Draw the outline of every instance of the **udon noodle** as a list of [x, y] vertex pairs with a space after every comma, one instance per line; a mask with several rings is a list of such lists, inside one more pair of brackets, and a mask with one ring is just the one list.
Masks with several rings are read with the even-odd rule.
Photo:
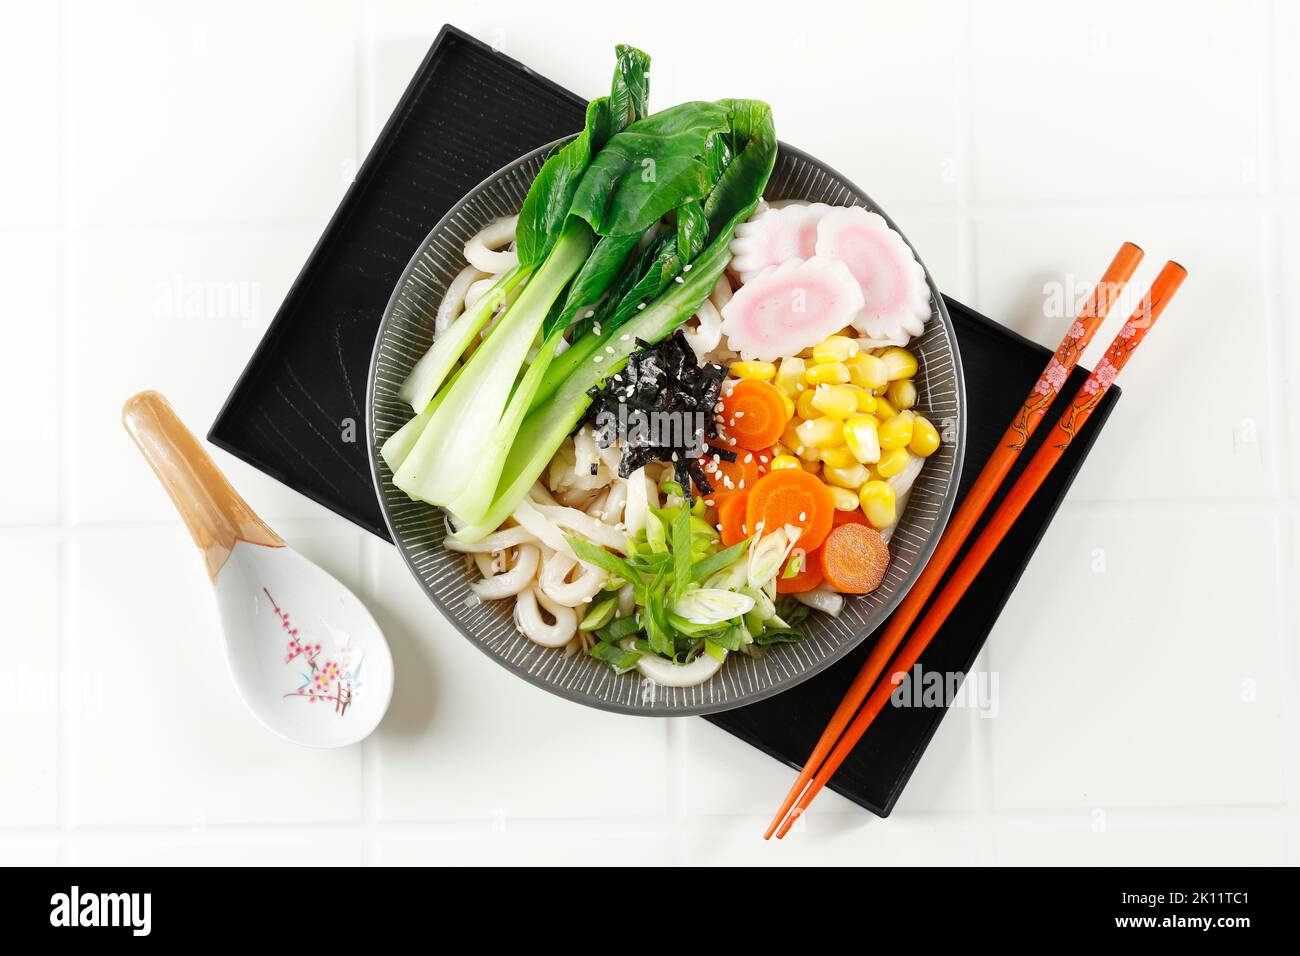
[[[618, 477], [619, 445], [599, 449], [590, 426], [585, 425], [563, 444], [529, 495], [500, 529], [477, 543], [466, 543], [449, 534], [444, 543], [447, 549], [463, 553], [479, 577], [470, 586], [477, 600], [514, 599], [514, 620], [520, 632], [539, 645], [564, 649], [567, 656], [589, 648], [594, 637], [577, 629], [591, 603], [607, 584], [607, 572], [579, 561], [564, 539], [571, 533], [611, 549], [622, 550], [629, 530], [625, 523], [630, 495], [645, 496], [651, 506], [659, 507], [659, 482], [672, 478], [672, 466], [653, 462], [625, 479]], [[474, 235], [464, 247], [467, 264], [449, 284], [433, 318], [437, 335], [447, 331], [518, 259], [514, 249], [517, 216], [494, 220]], [[723, 343], [721, 313], [739, 283], [735, 275], [725, 271], [708, 297], [683, 327], [687, 343], [700, 361], [728, 364], [739, 357]], [[836, 615], [843, 606], [844, 596], [826, 587], [796, 597], [817, 610]], [[919, 458], [894, 481], [900, 513], [923, 460]], [[632, 614], [635, 605], [632, 585], [625, 585], [617, 594], [619, 615]], [[907, 344], [899, 341], [859, 339], [863, 349]], [[484, 339], [507, 304], [503, 304], [479, 336]], [[664, 506], [679, 503], [669, 494]]]

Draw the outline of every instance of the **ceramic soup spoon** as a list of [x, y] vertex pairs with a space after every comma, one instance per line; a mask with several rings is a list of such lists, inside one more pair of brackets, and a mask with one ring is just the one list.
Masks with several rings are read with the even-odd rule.
[[392, 655], [378, 626], [358, 598], [330, 575], [289, 548], [247, 505], [161, 394], [147, 390], [128, 399], [123, 410], [123, 424], [169, 494], [203, 556], [214, 589], [225, 635], [227, 658], [239, 694], [263, 725], [292, 742], [311, 747], [340, 747], [362, 740], [378, 725], [390, 702], [393, 682]]

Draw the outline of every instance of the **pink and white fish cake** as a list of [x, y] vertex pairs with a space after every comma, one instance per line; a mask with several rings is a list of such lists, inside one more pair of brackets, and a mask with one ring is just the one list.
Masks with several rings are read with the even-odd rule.
[[731, 349], [739, 353], [744, 360], [774, 361], [813, 346], [851, 323], [864, 307], [863, 291], [843, 261], [814, 255], [808, 260], [791, 259], [761, 271], [740, 288], [722, 310], [722, 330]]
[[883, 217], [860, 207], [838, 207], [829, 210], [818, 222], [816, 256], [837, 259], [846, 265], [860, 286], [865, 305], [852, 324], [868, 337], [881, 339], [920, 335], [931, 313], [930, 292], [923, 269], [902, 237], [888, 226]]
[[737, 226], [730, 248], [733, 256], [729, 267], [740, 276], [742, 283], [747, 283], [764, 269], [794, 259], [806, 260], [815, 256], [818, 239], [818, 226], [823, 217], [831, 211], [831, 207], [823, 203], [804, 204], [799, 203], [769, 209]]

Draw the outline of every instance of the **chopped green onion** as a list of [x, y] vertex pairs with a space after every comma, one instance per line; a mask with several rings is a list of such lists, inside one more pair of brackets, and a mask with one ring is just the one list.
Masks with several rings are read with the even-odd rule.
[[616, 642], [632, 636], [642, 629], [635, 616], [630, 615], [625, 617], [615, 619], [599, 629], [596, 633], [600, 640], [610, 643]]
[[755, 643], [760, 646], [765, 646], [780, 643], [796, 643], [803, 640], [803, 633], [793, 627], [777, 627], [769, 626], [764, 628], [760, 634], [755, 636]]
[[691, 534], [691, 517], [687, 508], [679, 508], [672, 525], [673, 579], [671, 598], [673, 602], [679, 600], [689, 587], [692, 579]]
[[732, 565], [744, 555], [753, 539], [752, 537], [695, 563], [691, 572], [691, 579], [698, 581], [705, 581], [713, 574]]
[[617, 673], [623, 673], [632, 669], [642, 655], [634, 651], [627, 651], [612, 643], [599, 642], [589, 649], [588, 653], [593, 657], [611, 666]]
[[602, 627], [612, 619], [618, 604], [618, 597], [612, 597], [591, 607], [578, 626], [578, 631], [589, 631], [596, 630]]
[[801, 550], [797, 549], [791, 555], [781, 576], [784, 579], [789, 579], [795, 577], [803, 570], [803, 566], [805, 555]]
[[585, 540], [571, 536], [566, 536], [566, 540], [579, 560], [596, 566], [635, 584], [640, 578], [634, 567], [626, 560], [599, 546]]

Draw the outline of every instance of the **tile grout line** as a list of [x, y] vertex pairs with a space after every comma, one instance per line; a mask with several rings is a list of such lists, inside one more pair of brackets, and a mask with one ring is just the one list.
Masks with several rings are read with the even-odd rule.
[[[353, 182], [364, 155], [369, 125], [369, 102], [373, 85], [369, 66], [372, 59], [369, 14], [365, 4], [352, 0], [352, 31], [354, 50], [354, 137]], [[365, 828], [362, 843], [363, 862], [369, 866], [377, 866], [383, 863], [376, 830], [381, 820], [382, 794], [382, 743], [377, 733], [372, 733], [361, 745], [360, 771], [361, 783], [361, 814]], [[360, 556], [359, 578], [366, 590], [366, 599], [378, 603], [380, 561], [375, 550], [377, 543], [368, 533], [357, 539]], [[365, 431], [364, 421], [360, 430]]]
[[1288, 410], [1283, 382], [1286, 377], [1282, 345], [1286, 340], [1282, 301], [1284, 272], [1280, 236], [1281, 223], [1278, 186], [1279, 152], [1275, 127], [1278, 111], [1276, 100], [1277, 66], [1273, 37], [1276, 27], [1274, 5], [1269, 5], [1261, 23], [1264, 68], [1261, 72], [1260, 89], [1260, 138], [1258, 148], [1263, 168], [1264, 191], [1268, 212], [1263, 221], [1264, 248], [1269, 290], [1264, 346], [1267, 354], [1268, 388], [1273, 414], [1274, 452], [1271, 470], [1274, 498], [1283, 500], [1290, 485], [1291, 449], [1289, 445]]
[[56, 716], [56, 816], [61, 834], [56, 859], [65, 866], [71, 862], [71, 835], [75, 787], [73, 717], [80, 684], [75, 679], [74, 635], [77, 627], [75, 561], [77, 550], [69, 532], [75, 523], [73, 495], [76, 454], [72, 416], [78, 394], [74, 341], [77, 300], [77, 261], [74, 237], [77, 220], [75, 177], [75, 102], [76, 96], [75, 11], [70, 0], [63, 0], [58, 9], [59, 116], [58, 141], [59, 210], [57, 339], [56, 351], [65, 357], [73, 371], [58, 392], [59, 461], [57, 471], [58, 530], [55, 630]]
[[[314, 841], [332, 836], [360, 839], [382, 835], [386, 840], [404, 837], [454, 838], [466, 831], [489, 832], [493, 824], [490, 817], [468, 816], [418, 819], [397, 819], [373, 826], [343, 819], [299, 823], [286, 820], [206, 822], [197, 830], [192, 822], [91, 824], [75, 828], [80, 839], [112, 841], [133, 837], [142, 839], [188, 841], [200, 844], [225, 841], [252, 842], [269, 836], [289, 840]], [[1121, 815], [1126, 827], [1159, 827], [1198, 824], [1237, 826], [1288, 824], [1294, 820], [1294, 810], [1284, 802], [1271, 803], [1173, 804], [1120, 803], [1107, 807], [1109, 813]], [[898, 816], [902, 822], [967, 828], [980, 822], [1004, 825], [1076, 825], [1089, 806], [1035, 806], [1011, 806], [987, 812], [954, 810], [915, 812]], [[510, 827], [529, 837], [586, 830], [595, 835], [662, 834], [663, 823], [643, 815], [621, 816], [558, 816], [510, 817]], [[34, 839], [57, 837], [62, 833], [61, 827], [32, 825], [5, 828], [0, 834]], [[761, 826], [767, 824], [767, 813], [745, 812], [701, 815], [703, 821], [731, 820]], [[889, 822], [856, 807], [830, 816], [888, 826]]]
[[672, 864], [678, 866], [689, 865], [688, 778], [689, 721], [694, 718], [677, 718], [664, 719], [665, 731], [667, 806], [667, 816], [671, 840], [670, 855]]
[[[966, 0], [963, 39], [959, 62], [960, 80], [957, 85], [958, 112], [962, 119], [960, 147], [962, 151], [962, 171], [960, 197], [962, 209], [962, 243], [959, 254], [961, 258], [964, 292], [977, 308], [979, 303], [978, 276], [977, 225], [973, 207], [975, 203], [974, 168], [976, 145], [972, 116], [974, 69], [976, 49], [974, 29], [974, 0]], [[990, 722], [976, 718], [970, 732], [975, 818], [979, 821], [982, 830], [992, 831], [987, 822], [991, 810], [995, 768], [992, 762], [992, 728], [983, 725]], [[977, 656], [976, 669], [990, 670], [991, 662], [991, 641], [987, 641]]]
[[[1210, 514], [1236, 517], [1257, 516], [1300, 515], [1300, 496], [1291, 495], [1229, 498], [1223, 497], [1151, 499], [1133, 498], [1078, 498], [1072, 493], [1061, 507], [1078, 513], [1117, 514], [1140, 511], [1144, 515], [1175, 517], [1189, 515]], [[127, 534], [148, 535], [184, 527], [179, 519], [163, 517], [131, 520], [75, 522], [66, 527], [46, 524], [6, 524], [0, 527], [0, 540], [8, 536], [37, 540], [91, 539]], [[318, 516], [296, 516], [267, 512], [265, 517], [286, 534], [305, 533], [318, 526], [321, 520], [347, 522], [338, 527], [360, 531], [381, 544], [387, 544], [334, 512], [325, 512]]]
[[1273, 528], [1275, 556], [1274, 591], [1274, 610], [1278, 628], [1277, 642], [1281, 675], [1279, 691], [1282, 724], [1281, 737], [1283, 752], [1281, 756], [1284, 790], [1287, 802], [1293, 813], [1300, 808], [1300, 759], [1296, 756], [1300, 751], [1300, 712], [1300, 704], [1295, 646], [1296, 624], [1295, 620], [1296, 598], [1286, 587], [1288, 579], [1293, 580], [1296, 559], [1296, 521], [1291, 519]]
[[1290, 408], [1286, 400], [1285, 346], [1289, 338], [1284, 321], [1285, 266], [1283, 261], [1280, 175], [1282, 158], [1277, 127], [1280, 115], [1277, 93], [1278, 84], [1277, 1], [1267, 5], [1261, 20], [1261, 37], [1265, 77], [1261, 84], [1260, 151], [1269, 210], [1264, 221], [1264, 238], [1270, 289], [1268, 320], [1265, 324], [1265, 346], [1269, 355], [1269, 395], [1274, 414], [1274, 451], [1272, 468], [1277, 509], [1282, 520], [1274, 527], [1275, 568], [1274, 579], [1275, 620], [1278, 626], [1277, 644], [1282, 674], [1279, 689], [1282, 719], [1282, 761], [1284, 792], [1293, 813], [1300, 805], [1300, 763], [1295, 756], [1300, 750], [1300, 735], [1296, 727], [1300, 701], [1294, 639], [1300, 631], [1296, 617], [1296, 602], [1287, 585], [1297, 577], [1296, 530], [1299, 524], [1293, 515], [1288, 521], [1287, 493], [1295, 486], [1295, 449], [1291, 447]]

